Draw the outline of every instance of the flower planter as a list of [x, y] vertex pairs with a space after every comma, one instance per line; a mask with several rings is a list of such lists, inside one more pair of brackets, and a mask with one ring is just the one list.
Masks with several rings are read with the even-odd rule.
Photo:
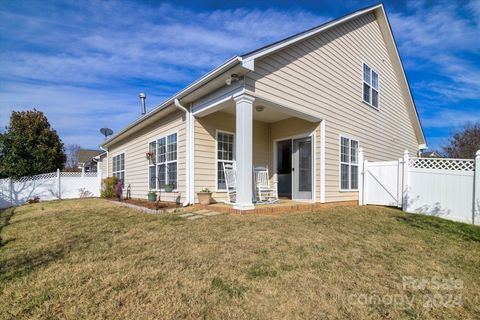
[[152, 202], [155, 202], [157, 200], [157, 196], [156, 193], [148, 193], [148, 200]]
[[164, 191], [167, 192], [172, 192], [173, 190], [173, 186], [171, 185], [165, 185], [164, 187]]
[[199, 201], [200, 204], [203, 205], [208, 205], [211, 203], [212, 197], [212, 193], [210, 192], [198, 192], [197, 194]]

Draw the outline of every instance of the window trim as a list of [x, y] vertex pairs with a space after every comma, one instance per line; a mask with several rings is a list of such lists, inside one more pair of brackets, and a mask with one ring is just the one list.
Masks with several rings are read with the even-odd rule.
[[[338, 157], [339, 163], [338, 167], [339, 169], [339, 191], [342, 192], [358, 192], [358, 185], [356, 189], [351, 189], [351, 169], [352, 163], [351, 162], [347, 163], [346, 162], [342, 162], [341, 157], [341, 149], [342, 145], [341, 142], [342, 138], [350, 139], [349, 140], [349, 161], [351, 161], [351, 156], [350, 152], [351, 148], [351, 142], [352, 140], [357, 142], [357, 164], [353, 164], [353, 165], [357, 166], [358, 170], [360, 170], [360, 165], [358, 162], [358, 151], [360, 148], [360, 140], [356, 137], [344, 134], [340, 134], [338, 139], [339, 145], [339, 159]], [[342, 164], [348, 164], [349, 166], [348, 174], [349, 180], [349, 189], [346, 189], [342, 188], [341, 177], [341, 168]], [[357, 182], [360, 183], [360, 180]]]
[[237, 161], [236, 160], [236, 136], [234, 132], [223, 130], [216, 129], [215, 132], [215, 164], [214, 162], [215, 168], [215, 188], [216, 192], [221, 193], [225, 193], [229, 190], [225, 189], [219, 189], [218, 186], [218, 162], [221, 161], [228, 161], [226, 160], [219, 160], [218, 157], [218, 134], [221, 133], [233, 135], [233, 162]]
[[[372, 65], [365, 63], [367, 62], [362, 61], [361, 70], [361, 95], [362, 102], [366, 104], [376, 110], [379, 110], [380, 106], [380, 100], [381, 84], [380, 86], [381, 78], [379, 72], [375, 69], [370, 66]], [[364, 67], [366, 66], [370, 68], [370, 84], [364, 81]], [[366, 101], [364, 98], [364, 85], [367, 84], [370, 88], [370, 92], [369, 99], [371, 101]], [[373, 88], [372, 81], [373, 83], [373, 73], [377, 74], [378, 78], [378, 90]], [[377, 96], [377, 106], [372, 105], [373, 93], [372, 95], [373, 90], [377, 91], [378, 95]]]
[[[155, 137], [154, 139], [149, 139], [147, 143], [147, 150], [150, 150], [150, 143], [156, 142], [155, 165], [150, 164], [150, 161], [147, 161], [147, 168], [148, 176], [147, 187], [149, 191], [160, 192], [165, 192], [165, 188], [158, 188], [158, 177], [156, 180], [156, 185], [154, 189], [150, 188], [150, 182], [151, 178], [150, 167], [155, 166], [155, 174], [158, 175], [158, 164], [165, 164], [167, 172], [168, 163], [177, 163], [177, 174], [175, 183], [177, 187], [173, 189], [171, 193], [178, 192], [178, 186], [179, 166], [178, 162], [179, 158], [179, 131], [177, 130], [172, 132], [164, 133]], [[177, 139], [176, 160], [170, 161], [166, 159], [168, 159], [167, 154], [168, 154], [167, 147], [168, 139], [167, 137], [175, 134], [177, 135]], [[161, 163], [157, 162], [158, 148], [158, 140], [163, 139], [161, 138], [165, 138], [165, 162]], [[166, 179], [168, 179], [168, 174], [169, 173], [165, 172], [166, 175]]]
[[[115, 173], [123, 172], [123, 184], [125, 188], [126, 174], [126, 169], [125, 171], [126, 163], [126, 153], [125, 151], [121, 151], [112, 155], [111, 162], [112, 160], [112, 167], [111, 176], [113, 177]], [[117, 157], [122, 155], [123, 153], [124, 159], [124, 165], [123, 170], [120, 170], [114, 171], [114, 159]]]

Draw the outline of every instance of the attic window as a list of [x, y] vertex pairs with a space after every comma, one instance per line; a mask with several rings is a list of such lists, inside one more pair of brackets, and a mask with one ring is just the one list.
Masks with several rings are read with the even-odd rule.
[[371, 68], [371, 67], [364, 63], [363, 66], [363, 101], [375, 108], [379, 108], [379, 77], [378, 73]]

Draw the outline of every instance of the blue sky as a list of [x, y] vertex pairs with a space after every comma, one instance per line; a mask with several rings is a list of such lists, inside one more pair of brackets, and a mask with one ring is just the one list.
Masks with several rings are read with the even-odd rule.
[[[154, 107], [186, 85], [232, 56], [243, 53], [350, 12], [377, 3], [373, 1], [185, 1], [169, 2], [147, 1], [26, 1], [2, 0], [0, 4], [0, 127], [7, 125], [10, 111], [37, 108], [45, 113], [66, 144], [76, 143], [86, 148], [95, 148], [103, 139], [98, 130], [102, 127], [110, 127], [116, 132], [139, 116], [138, 92], [147, 92], [147, 108]], [[386, 1], [385, 4], [407, 73], [429, 146], [434, 149], [445, 143], [450, 133], [467, 122], [480, 120], [480, 0], [467, 1]]]

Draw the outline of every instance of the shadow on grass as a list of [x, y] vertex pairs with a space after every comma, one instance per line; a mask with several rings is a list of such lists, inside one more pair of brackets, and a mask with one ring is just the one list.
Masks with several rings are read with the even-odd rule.
[[465, 240], [480, 242], [480, 227], [478, 226], [452, 221], [440, 218], [419, 214], [406, 213], [404, 214], [395, 216], [396, 220], [407, 225], [421, 229], [452, 236], [464, 239]]
[[61, 260], [70, 252], [83, 248], [88, 247], [91, 241], [82, 237], [77, 237], [68, 239], [63, 243], [47, 249], [37, 250], [32, 252], [28, 252], [17, 255], [7, 260], [1, 261], [0, 259], [0, 281], [8, 281], [25, 276], [30, 273], [53, 262]]
[[242, 298], [245, 293], [248, 289], [248, 288], [239, 284], [238, 282], [234, 281], [230, 281], [223, 279], [219, 277], [214, 277], [212, 280], [211, 284], [211, 288], [215, 289], [229, 297], [230, 299], [235, 298]]
[[6, 208], [8, 209], [1, 210], [0, 213], [0, 247], [4, 246], [5, 245], [10, 242], [14, 241], [16, 239], [3, 240], [2, 236], [2, 232], [3, 228], [9, 225], [11, 219], [15, 212], [15, 208]]

